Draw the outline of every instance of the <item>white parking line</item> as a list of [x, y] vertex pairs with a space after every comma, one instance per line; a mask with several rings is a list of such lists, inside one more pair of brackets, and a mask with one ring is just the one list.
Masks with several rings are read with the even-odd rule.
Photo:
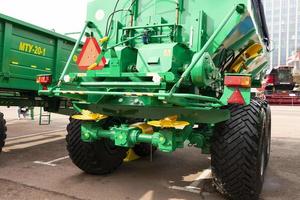
[[186, 187], [174, 186], [170, 186], [169, 188], [171, 189], [183, 191], [194, 193], [199, 194], [201, 193], [200, 187], [197, 191], [197, 189], [191, 189]]
[[53, 164], [60, 161], [65, 160], [69, 158], [69, 156], [64, 156], [66, 157], [63, 157], [56, 159], [46, 162], [40, 161], [34, 161], [35, 164], [38, 164], [45, 165], [53, 167], [57, 166], [57, 164]]
[[51, 130], [37, 133], [33, 134], [29, 134], [15, 137], [10, 137], [6, 139], [7, 142], [13, 140], [21, 139], [22, 138], [26, 138], [34, 136], [47, 134], [61, 132], [61, 131], [65, 131], [65, 129], [59, 129], [57, 130]]
[[18, 144], [8, 147], [3, 148], [3, 152], [8, 152], [14, 150], [23, 149], [39, 145], [48, 143], [57, 141], [62, 140], [66, 137], [64, 136], [60, 136], [62, 137], [58, 137], [51, 139], [44, 140], [33, 142], [31, 142], [23, 144]]
[[185, 191], [193, 193], [200, 194], [201, 192], [201, 188], [199, 188], [199, 186], [204, 180], [211, 179], [212, 177], [211, 173], [211, 169], [206, 169], [188, 186], [183, 187], [179, 186], [171, 186], [168, 188], [176, 190]]
[[48, 131], [40, 133], [22, 136], [18, 137], [10, 138], [8, 139], [4, 148], [3, 147], [3, 152], [8, 152], [14, 150], [23, 149], [39, 145], [57, 141], [65, 139], [66, 133], [66, 132], [61, 130], [57, 130], [55, 131]]

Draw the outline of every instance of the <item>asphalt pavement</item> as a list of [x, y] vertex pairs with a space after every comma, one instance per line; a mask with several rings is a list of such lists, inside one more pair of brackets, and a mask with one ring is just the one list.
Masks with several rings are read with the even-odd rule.
[[[40, 126], [38, 122], [39, 109], [35, 110], [35, 120], [25, 119], [18, 120], [16, 108], [7, 108], [1, 107], [0, 109], [5, 115], [8, 126], [8, 135], [7, 144], [0, 156], [0, 200], [67, 200], [71, 199], [90, 200], [153, 200], [178, 199], [197, 200], [201, 199], [210, 200], [219, 200], [224, 199], [211, 187], [210, 170], [210, 156], [202, 155], [200, 150], [193, 148], [182, 149], [170, 154], [159, 152], [155, 154], [152, 162], [146, 158], [123, 164], [119, 169], [112, 174], [104, 176], [93, 176], [84, 173], [71, 163], [65, 148], [65, 128], [68, 122], [68, 117], [59, 115], [51, 114], [51, 125]], [[300, 107], [272, 107], [272, 152], [261, 199], [270, 200], [300, 200]]]

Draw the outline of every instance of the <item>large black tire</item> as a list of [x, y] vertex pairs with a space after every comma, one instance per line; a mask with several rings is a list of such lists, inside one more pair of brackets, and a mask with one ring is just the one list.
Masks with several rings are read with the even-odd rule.
[[128, 149], [115, 146], [111, 140], [107, 139], [102, 139], [98, 141], [90, 143], [83, 142], [81, 139], [81, 120], [70, 119], [70, 123], [67, 127], [67, 131], [68, 133], [66, 138], [67, 144], [67, 148], [70, 157], [74, 164], [82, 170], [87, 173], [92, 174], [96, 174], [98, 175], [111, 173], [121, 165]]
[[134, 148], [133, 149], [136, 154], [141, 157], [147, 157], [151, 155], [151, 150], [152, 152], [152, 154], [158, 149], [155, 147], [153, 145], [151, 149], [151, 144], [145, 143], [139, 143], [141, 144], [136, 144]]
[[230, 106], [231, 118], [227, 121], [216, 126], [211, 148], [212, 153], [211, 158], [213, 177], [213, 182], [217, 190], [229, 198], [235, 200], [258, 200], [261, 192], [264, 180], [266, 165], [266, 159], [267, 146], [270, 142], [270, 136], [267, 132], [267, 108], [261, 100], [253, 99], [250, 104], [246, 106], [236, 105]]
[[2, 148], [3, 148], [5, 144], [5, 140], [7, 135], [6, 136], [7, 129], [6, 124], [6, 120], [4, 118], [4, 114], [0, 112], [0, 153], [2, 152]]

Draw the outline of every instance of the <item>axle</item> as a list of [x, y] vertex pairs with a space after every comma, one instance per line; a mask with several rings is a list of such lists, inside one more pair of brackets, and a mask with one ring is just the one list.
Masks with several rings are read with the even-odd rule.
[[187, 127], [181, 130], [172, 128], [166, 129], [161, 129], [158, 131], [151, 133], [145, 133], [140, 129], [136, 127], [130, 126], [126, 124], [122, 124], [121, 126], [115, 126], [105, 130], [97, 123], [90, 122], [86, 122], [81, 125], [81, 137], [84, 142], [92, 142], [98, 140], [102, 138], [106, 138], [114, 141], [115, 145], [118, 146], [130, 148], [134, 147], [137, 143], [147, 143], [152, 145], [156, 147], [160, 150], [164, 152], [172, 152], [179, 148], [183, 148], [185, 141], [189, 141], [191, 145], [195, 146], [199, 148], [206, 148], [208, 141], [204, 134], [200, 134], [192, 131], [194, 130], [190, 127]]

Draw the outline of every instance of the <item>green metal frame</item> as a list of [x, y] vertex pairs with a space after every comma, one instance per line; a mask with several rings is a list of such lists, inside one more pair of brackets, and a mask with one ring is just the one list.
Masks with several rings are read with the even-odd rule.
[[[67, 71], [69, 67], [71, 59], [74, 56], [79, 44], [88, 26], [91, 28], [97, 27], [93, 22], [87, 22], [77, 42], [74, 47], [67, 63], [60, 77], [57, 87], [52, 88], [48, 91], [40, 91], [40, 95], [45, 95], [64, 96], [65, 94], [88, 95], [99, 95], [122, 96], [149, 96], [161, 98], [165, 98], [165, 99], [174, 97], [177, 98], [190, 99], [199, 100], [205, 102], [212, 102], [209, 106], [214, 107], [221, 107], [227, 104], [225, 104], [216, 98], [199, 95], [189, 94], [175, 93], [176, 91], [191, 72], [197, 63], [203, 56], [211, 44], [216, 38], [220, 33], [226, 24], [228, 24], [232, 16], [236, 12], [242, 14], [245, 10], [245, 6], [239, 5], [234, 8], [219, 26], [214, 33], [206, 43], [184, 72], [178, 81], [174, 85], [171, 90], [167, 93], [151, 93], [133, 92], [135, 93], [127, 92], [121, 92], [99, 91], [72, 91], [55, 89], [60, 86]], [[134, 86], [139, 83], [132, 82], [125, 84], [123, 82], [119, 83], [107, 83], [109, 84], [94, 82], [90, 82], [89, 85], [97, 86], [102, 85], [102, 87], [109, 87], [113, 85], [118, 85], [119, 87]], [[129, 41], [128, 39], [109, 48], [114, 48]], [[147, 27], [131, 27], [131, 29], [141, 29]], [[100, 38], [102, 36], [101, 32], [97, 28], [97, 32]], [[135, 39], [142, 35], [138, 35], [130, 39], [131, 40]], [[83, 86], [87, 86], [87, 83], [83, 83], [82, 87]], [[104, 52], [108, 51], [104, 48], [103, 51]], [[100, 54], [100, 58], [105, 55]], [[128, 31], [128, 28], [124, 29]], [[102, 48], [106, 47], [102, 45]], [[154, 26], [150, 26], [151, 28]], [[194, 105], [197, 103], [193, 103]]]
[[[111, 139], [117, 146], [133, 148], [135, 144], [143, 142], [152, 144], [165, 152], [171, 152], [178, 148], [184, 147], [185, 141], [209, 153], [210, 140], [213, 134], [214, 125], [230, 119], [230, 112], [226, 108], [228, 100], [236, 89], [240, 91], [246, 104], [250, 103], [251, 88], [228, 87], [224, 85], [224, 78], [226, 74], [226, 69], [222, 69], [220, 58], [223, 50], [233, 50], [236, 59], [242, 53], [241, 49], [246, 49], [254, 43], [261, 43], [264, 47], [259, 56], [266, 57], [267, 52], [262, 40], [261, 31], [256, 18], [252, 17], [249, 5], [247, 0], [215, 1], [201, 1], [201, 9], [190, 10], [184, 6], [195, 6], [200, 3], [182, 0], [174, 2], [158, 0], [137, 0], [132, 6], [132, 10], [123, 9], [131, 5], [132, 1], [121, 0], [120, 5], [124, 8], [116, 12], [112, 22], [113, 25], [107, 36], [100, 31], [106, 26], [109, 14], [113, 12], [114, 4], [102, 4], [100, 0], [89, 3], [88, 19], [82, 31], [60, 76], [58, 84], [50, 87], [46, 90], [40, 90], [38, 94], [53, 97], [73, 99], [73, 110], [80, 112], [87, 110], [120, 119], [122, 125], [103, 128], [103, 121], [83, 122], [81, 128], [83, 142], [91, 142], [104, 138]], [[98, 65], [103, 57], [107, 58], [106, 66], [101, 70], [91, 70], [73, 73], [69, 72], [71, 60], [76, 53], [83, 36], [88, 31], [92, 32], [85, 35], [104, 41], [100, 45], [102, 49], [94, 64]], [[140, 119], [144, 124], [154, 119], [161, 119], [176, 114], [180, 120], [188, 121], [190, 125], [182, 129], [155, 127], [153, 135], [144, 133], [139, 128], [133, 127], [123, 119]], [[256, 66], [255, 58], [246, 62], [247, 65], [254, 65], [256, 69], [249, 71], [241, 69], [240, 73], [230, 74], [230, 76], [250, 76], [254, 83], [268, 63], [263, 61], [260, 66]], [[100, 6], [106, 14], [103, 20], [98, 21], [94, 17]], [[220, 3], [222, 10], [215, 8], [216, 2]]]
[[84, 142], [91, 142], [99, 140], [101, 138], [107, 138], [115, 142], [115, 145], [118, 146], [130, 148], [134, 147], [138, 143], [148, 143], [156, 147], [160, 150], [164, 152], [172, 152], [179, 148], [183, 148], [186, 140], [189, 140], [189, 145], [192, 145], [198, 148], [202, 148], [209, 153], [209, 140], [212, 134], [211, 129], [205, 129], [200, 132], [193, 132], [192, 126], [188, 126], [182, 130], [170, 129], [162, 129], [152, 134], [144, 134], [139, 128], [131, 127], [125, 124], [117, 127], [112, 127], [108, 130], [103, 130], [99, 124], [92, 123], [86, 122], [88, 123], [83, 123], [81, 127], [82, 137], [81, 137]]

